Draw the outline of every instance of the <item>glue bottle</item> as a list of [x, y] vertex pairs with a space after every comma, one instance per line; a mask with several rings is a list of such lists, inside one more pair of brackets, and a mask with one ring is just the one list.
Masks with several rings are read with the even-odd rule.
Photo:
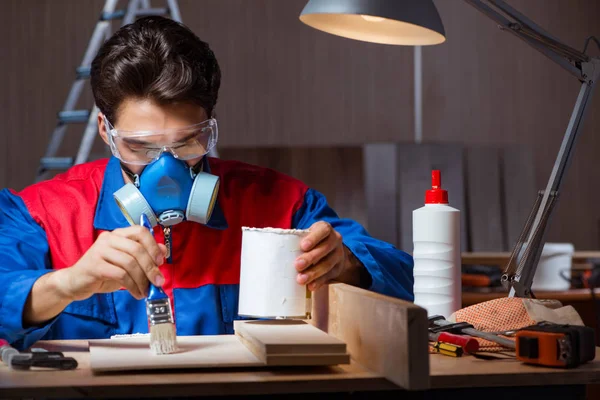
[[442, 315], [447, 318], [461, 307], [461, 280], [460, 211], [448, 205], [448, 192], [441, 187], [441, 175], [439, 170], [432, 170], [432, 188], [425, 193], [425, 206], [413, 211], [414, 277], [414, 286], [415, 304], [426, 309], [429, 316], [436, 315]]

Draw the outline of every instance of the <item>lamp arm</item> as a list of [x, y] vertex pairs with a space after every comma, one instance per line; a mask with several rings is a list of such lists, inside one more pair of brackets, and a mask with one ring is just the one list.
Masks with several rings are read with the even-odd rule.
[[508, 297], [532, 297], [531, 288], [537, 267], [544, 245], [546, 233], [565, 173], [570, 163], [573, 148], [582, 128], [586, 112], [596, 83], [600, 77], [600, 59], [590, 57], [586, 54], [564, 44], [546, 32], [536, 24], [501, 0], [464, 0], [468, 3], [499, 24], [500, 28], [508, 31], [520, 38], [558, 64], [580, 80], [582, 85], [545, 190], [540, 191], [529, 217], [513, 250], [502, 277], [502, 282], [511, 289]]
[[591, 62], [595, 67], [593, 78], [582, 83], [572, 114], [545, 190], [539, 192], [538, 197], [531, 214], [524, 227], [520, 237], [512, 252], [511, 256], [502, 277], [502, 282], [510, 287], [509, 297], [531, 297], [531, 287], [544, 244], [547, 230], [554, 206], [558, 198], [560, 188], [567, 169], [570, 163], [573, 148], [582, 129], [584, 118], [596, 83], [600, 75], [600, 60], [595, 59]]
[[464, 0], [469, 4], [496, 22], [502, 30], [506, 30], [523, 40], [532, 47], [540, 52], [558, 64], [580, 80], [584, 80], [581, 63], [588, 62], [591, 58], [584, 53], [577, 50], [561, 42], [532, 21], [517, 11], [502, 0]]

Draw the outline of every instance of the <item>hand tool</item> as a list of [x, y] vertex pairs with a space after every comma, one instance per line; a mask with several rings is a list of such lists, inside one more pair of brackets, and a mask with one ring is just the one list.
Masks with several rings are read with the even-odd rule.
[[[150, 283], [149, 292], [146, 301], [146, 306], [150, 336], [150, 346], [155, 354], [169, 354], [177, 351], [176, 334], [176, 330], [173, 317], [170, 299], [162, 289]], [[140, 225], [146, 227], [153, 234], [152, 226], [146, 215], [142, 214], [140, 221]]]
[[516, 355], [517, 359], [526, 363], [546, 366], [572, 368], [595, 359], [595, 333], [593, 329], [585, 326], [561, 325], [545, 323], [536, 325], [519, 330], [516, 334]]

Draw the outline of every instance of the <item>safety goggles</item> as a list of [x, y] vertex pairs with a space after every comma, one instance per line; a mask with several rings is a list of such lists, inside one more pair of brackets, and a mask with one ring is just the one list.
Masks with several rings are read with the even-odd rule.
[[128, 131], [115, 129], [105, 116], [104, 121], [107, 128], [110, 147], [113, 155], [124, 163], [138, 165], [146, 165], [158, 159], [163, 152], [168, 151], [177, 159], [188, 160], [199, 158], [205, 155], [216, 145], [218, 137], [217, 119], [212, 118], [191, 126], [180, 128], [155, 131]]

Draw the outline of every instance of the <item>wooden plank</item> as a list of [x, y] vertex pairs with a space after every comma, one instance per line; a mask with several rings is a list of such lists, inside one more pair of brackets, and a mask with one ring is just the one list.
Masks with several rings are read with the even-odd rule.
[[97, 340], [90, 341], [91, 368], [96, 371], [116, 371], [157, 369], [251, 367], [270, 365], [335, 365], [341, 363], [349, 363], [349, 356], [346, 352], [346, 345], [342, 341], [303, 321], [293, 320], [265, 320], [261, 321], [235, 321], [236, 335], [198, 336], [186, 336], [178, 337], [179, 352], [158, 357], [153, 355], [149, 349], [147, 336], [130, 337], [126, 338]]
[[346, 354], [346, 343], [330, 335], [310, 324], [300, 320], [267, 320], [241, 321], [234, 321], [234, 327], [235, 333], [251, 343], [254, 350], [260, 359], [264, 359], [270, 355], [289, 355], [300, 354], [304, 355], [321, 354]]
[[[372, 236], [400, 247], [398, 218], [399, 210], [398, 196], [397, 155], [397, 145], [393, 143], [376, 143], [365, 145], [363, 150], [364, 170], [364, 183], [367, 212], [367, 227], [369, 232]], [[403, 249], [410, 252], [412, 247]]]
[[329, 366], [349, 364], [351, 359], [348, 353], [325, 353], [321, 354], [279, 354], [271, 355], [267, 354], [263, 362], [268, 366], [309, 366], [313, 367], [318, 366]]
[[466, 152], [465, 168], [466, 176], [466, 190], [467, 196], [465, 200], [466, 205], [465, 209], [467, 224], [464, 228], [467, 232], [470, 251], [507, 251], [503, 226], [503, 219], [501, 203], [502, 198], [501, 189], [499, 149], [492, 147], [477, 146], [468, 148]]
[[[430, 154], [428, 145], [419, 146], [417, 145], [397, 145], [397, 164], [398, 194], [400, 215], [399, 216], [399, 248], [412, 254], [414, 247], [412, 237], [412, 211], [423, 206], [424, 202], [425, 191], [431, 187], [431, 165]], [[445, 178], [445, 174], [443, 174], [443, 181]]]
[[112, 339], [93, 340], [89, 342], [91, 369], [95, 371], [112, 371], [164, 369], [201, 368], [256, 367], [265, 365], [234, 335], [222, 335], [208, 336], [184, 336], [178, 337], [178, 346], [181, 350], [176, 353], [158, 356], [154, 355], [149, 348], [148, 336]]
[[[449, 205], [461, 211], [461, 226], [466, 227], [466, 219], [464, 195], [463, 150], [462, 145], [448, 144], [441, 145], [435, 144], [416, 145], [412, 144], [399, 144], [397, 157], [398, 163], [397, 168], [400, 215], [400, 249], [411, 252], [413, 248], [412, 235], [412, 211], [423, 206], [425, 191], [431, 188], [431, 171], [437, 169], [441, 171], [442, 179], [442, 185], [449, 193]], [[461, 229], [461, 248], [464, 252], [467, 248], [467, 237], [465, 229]]]
[[364, 193], [362, 189], [362, 151], [360, 147], [316, 147], [312, 148], [292, 148], [289, 153], [291, 166], [290, 174], [305, 183], [310, 187], [324, 194], [328, 203], [340, 217], [354, 219], [361, 223], [365, 220], [364, 213]]
[[344, 284], [331, 284], [329, 287], [327, 332], [345, 342], [353, 359], [380, 374], [401, 387], [410, 390], [421, 390], [429, 388], [429, 369], [427, 327], [428, 327], [426, 310], [411, 303]]
[[363, 149], [359, 146], [353, 147], [340, 147], [334, 148], [331, 155], [337, 168], [338, 173], [336, 179], [332, 180], [335, 190], [335, 200], [331, 205], [341, 218], [349, 218], [354, 220], [368, 229], [367, 224], [368, 219], [367, 216], [366, 194], [364, 189], [365, 185]]
[[535, 178], [535, 170], [532, 150], [528, 147], [524, 146], [507, 146], [502, 153], [503, 187], [505, 211], [504, 218], [506, 222], [506, 236], [507, 250], [512, 250], [516, 243], [534, 204], [539, 189], [536, 185]]
[[325, 366], [345, 364], [350, 364], [350, 355], [344, 352], [338, 353], [306, 353], [306, 349], [302, 349], [303, 353], [293, 354], [292, 353], [270, 354], [266, 351], [264, 345], [254, 337], [244, 332], [240, 332], [238, 327], [236, 334], [241, 342], [264, 364], [270, 366]]

